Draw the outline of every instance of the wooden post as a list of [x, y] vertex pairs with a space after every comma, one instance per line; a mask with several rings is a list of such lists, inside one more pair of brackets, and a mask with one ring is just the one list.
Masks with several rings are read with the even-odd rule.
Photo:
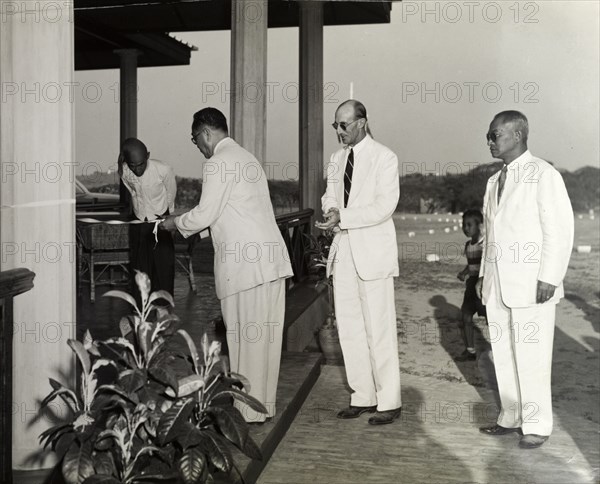
[[323, 25], [323, 12], [322, 3], [317, 1], [298, 1], [300, 9], [300, 26], [299, 30], [300, 42], [299, 70], [300, 74], [299, 139], [300, 209], [313, 209], [317, 218], [321, 218], [321, 200], [325, 187], [323, 176]]
[[34, 273], [26, 269], [14, 269], [0, 273], [0, 413], [0, 482], [7, 484], [12, 484], [12, 425], [13, 403], [13, 327], [14, 323], [13, 308], [13, 298], [18, 295], [30, 290], [33, 286]]
[[[120, 125], [120, 145], [127, 139], [131, 137], [137, 137], [137, 96], [138, 92], [137, 75], [138, 57], [142, 52], [136, 49], [118, 49], [114, 51], [120, 58], [120, 83], [119, 87]], [[120, 203], [129, 205], [130, 199], [130, 194], [124, 185], [121, 180], [120, 185]]]
[[231, 81], [230, 134], [238, 143], [253, 154], [263, 165], [266, 160], [266, 93], [267, 61], [267, 36], [268, 0], [232, 0], [231, 43]]

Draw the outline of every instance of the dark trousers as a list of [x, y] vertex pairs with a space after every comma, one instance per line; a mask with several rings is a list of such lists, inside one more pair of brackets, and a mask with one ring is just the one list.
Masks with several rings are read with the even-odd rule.
[[175, 251], [173, 238], [170, 232], [163, 230], [158, 230], [158, 243], [156, 243], [153, 232], [154, 224], [150, 223], [130, 225], [130, 262], [132, 286], [132, 292], [139, 305], [141, 298], [135, 280], [135, 269], [147, 274], [151, 280], [151, 291], [165, 290], [173, 296], [174, 290], [175, 262]]

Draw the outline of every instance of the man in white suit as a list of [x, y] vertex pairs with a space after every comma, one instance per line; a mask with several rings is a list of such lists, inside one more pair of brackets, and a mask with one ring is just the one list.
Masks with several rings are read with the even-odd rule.
[[250, 394], [263, 403], [268, 411], [267, 416], [255, 412], [249, 407], [235, 402], [247, 422], [261, 422], [275, 415], [276, 390], [279, 372], [285, 308], [285, 279], [293, 275], [288, 252], [276, 223], [264, 170], [256, 158], [229, 137], [226, 117], [215, 108], [205, 108], [195, 114], [192, 126], [192, 140], [207, 160], [204, 165], [202, 193], [198, 206], [178, 217], [170, 217], [161, 225], [168, 230], [178, 229], [185, 238], [210, 226], [215, 254], [214, 265], [216, 292], [219, 299], [226, 328], [231, 370], [245, 376], [251, 384]]
[[338, 107], [333, 125], [339, 138], [345, 146], [332, 155], [327, 170], [327, 189], [321, 200], [325, 221], [315, 225], [322, 229], [333, 229], [337, 231], [329, 256], [327, 275], [333, 273], [336, 316], [348, 383], [352, 390], [350, 406], [336, 414], [341, 419], [358, 418], [361, 414], [377, 412], [367, 421], [373, 425], [392, 423], [401, 413], [400, 381], [393, 277], [398, 276], [398, 251], [394, 223], [392, 219], [399, 197], [398, 159], [392, 151], [374, 140], [368, 133], [366, 109], [362, 103], [349, 99]]
[[504, 161], [504, 168], [489, 179], [484, 200], [485, 242], [478, 289], [487, 310], [494, 361], [501, 403], [501, 411], [496, 424], [480, 428], [481, 432], [490, 435], [502, 435], [513, 432], [523, 433], [519, 444], [522, 449], [540, 447], [548, 438], [552, 430], [551, 369], [556, 305], [564, 294], [562, 284], [568, 265], [573, 243], [574, 219], [570, 202], [562, 177], [554, 167], [544, 160], [534, 157], [527, 148], [528, 119], [519, 111], [504, 111], [494, 117], [487, 134], [488, 146], [493, 157]]

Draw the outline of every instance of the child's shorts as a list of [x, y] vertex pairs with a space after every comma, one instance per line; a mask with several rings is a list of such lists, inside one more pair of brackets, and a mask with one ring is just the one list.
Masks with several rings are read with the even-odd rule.
[[463, 302], [460, 310], [464, 313], [467, 313], [471, 315], [477, 314], [480, 316], [486, 317], [486, 310], [481, 300], [478, 296], [475, 287], [478, 280], [478, 276], [470, 276], [466, 281], [466, 287]]

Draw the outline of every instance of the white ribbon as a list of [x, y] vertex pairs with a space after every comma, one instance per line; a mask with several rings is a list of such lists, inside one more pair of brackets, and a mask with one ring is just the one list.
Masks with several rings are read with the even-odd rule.
[[130, 221], [110, 220], [100, 220], [92, 218], [76, 218], [77, 222], [90, 223], [98, 223], [114, 225], [118, 225], [127, 224], [127, 225], [134, 224], [141, 224], [152, 223], [154, 224], [153, 233], [155, 240], [155, 248], [158, 242], [158, 232], [160, 223], [166, 219], [156, 219], [152, 221], [146, 221], [134, 220]]

